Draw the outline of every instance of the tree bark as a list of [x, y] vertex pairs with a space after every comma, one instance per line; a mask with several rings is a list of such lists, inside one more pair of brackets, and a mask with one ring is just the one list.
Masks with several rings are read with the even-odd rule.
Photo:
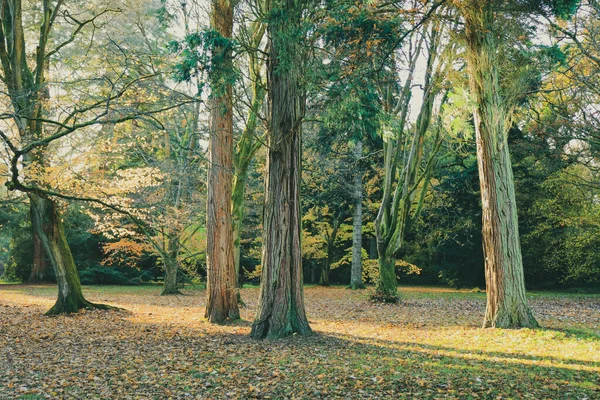
[[178, 288], [178, 265], [177, 258], [179, 247], [179, 241], [177, 237], [171, 237], [168, 242], [168, 247], [162, 256], [165, 270], [164, 283], [163, 290], [160, 295], [174, 295], [181, 294]]
[[241, 261], [241, 251], [242, 229], [242, 225], [244, 217], [244, 202], [245, 188], [247, 177], [247, 169], [236, 171], [236, 177], [234, 181], [232, 200], [233, 233], [234, 253], [234, 261], [236, 281], [236, 285], [239, 289], [241, 286], [240, 269]]
[[329, 278], [331, 266], [331, 256], [329, 250], [323, 266], [321, 270], [321, 274], [319, 282], [319, 285], [327, 287], [330, 286], [330, 282]]
[[[262, 141], [256, 138], [259, 119], [258, 114], [263, 105], [266, 92], [261, 74], [261, 69], [264, 64], [257, 51], [248, 52], [248, 59], [249, 73], [251, 81], [252, 101], [248, 114], [245, 128], [235, 148], [234, 157], [235, 174], [232, 198], [233, 210], [234, 262], [235, 262], [236, 284], [238, 288], [242, 288], [241, 263], [241, 254], [242, 226], [244, 218], [245, 189], [247, 181], [249, 166], [255, 155], [262, 145]], [[265, 24], [261, 21], [256, 21], [250, 25], [250, 46], [255, 49], [259, 49], [265, 32]], [[238, 290], [238, 303], [243, 304], [240, 294]]]
[[[208, 191], [207, 212], [207, 301], [205, 317], [211, 322], [222, 322], [227, 319], [239, 319], [235, 270], [231, 207], [233, 168], [233, 111], [231, 78], [232, 60], [232, 46], [228, 43], [223, 45], [215, 45], [213, 49], [213, 60], [219, 60], [219, 67], [212, 72], [211, 81], [210, 113]], [[231, 40], [233, 25], [233, 3], [228, 0], [213, 0], [212, 5], [211, 25], [224, 39]]]
[[312, 333], [305, 314], [304, 304], [301, 241], [300, 177], [301, 165], [301, 139], [300, 124], [304, 109], [304, 99], [299, 83], [301, 62], [298, 58], [301, 45], [291, 32], [299, 29], [302, 8], [296, 0], [274, 1], [268, 28], [268, 101], [269, 121], [267, 163], [266, 163], [264, 224], [262, 259], [261, 289], [257, 311], [250, 335], [254, 338], [281, 338], [294, 333], [307, 336]]
[[74, 260], [65, 236], [62, 220], [57, 209], [56, 201], [30, 193], [29, 196], [33, 209], [32, 217], [39, 237], [54, 269], [58, 286], [58, 297], [56, 303], [46, 314], [51, 315], [63, 313], [73, 313], [83, 308], [111, 308], [111, 307], [92, 303], [86, 300], [83, 295], [80, 282]]
[[483, 326], [507, 328], [512, 327], [534, 327], [538, 325], [527, 305], [521, 251], [519, 237], [513, 175], [507, 140], [509, 112], [500, 92], [496, 37], [493, 12], [490, 2], [472, 2], [465, 15], [465, 29], [471, 93], [476, 104], [473, 112], [476, 135], [478, 164], [482, 202], [483, 236], [487, 298], [487, 305]]
[[364, 287], [362, 280], [362, 203], [363, 199], [362, 172], [359, 161], [362, 156], [362, 138], [355, 143], [354, 152], [356, 165], [355, 169], [353, 185], [354, 191], [354, 204], [353, 223], [352, 246], [352, 260], [350, 286], [354, 290]]
[[395, 303], [398, 301], [397, 286], [397, 282], [395, 268], [395, 264], [396, 260], [394, 255], [387, 254], [386, 250], [382, 249], [378, 258], [379, 270], [379, 278], [377, 282], [375, 300], [387, 303]]
[[319, 272], [319, 268], [316, 264], [311, 262], [310, 265], [310, 269], [311, 273], [310, 278], [310, 283], [317, 283], [319, 278], [318, 279]]
[[37, 232], [40, 230], [40, 227], [35, 226], [39, 220], [33, 217], [33, 213], [35, 212], [33, 203], [30, 202], [30, 218], [32, 226], [33, 248], [33, 267], [27, 282], [34, 283], [43, 282], [48, 280], [48, 270], [50, 266], [43, 245], [42, 241]]

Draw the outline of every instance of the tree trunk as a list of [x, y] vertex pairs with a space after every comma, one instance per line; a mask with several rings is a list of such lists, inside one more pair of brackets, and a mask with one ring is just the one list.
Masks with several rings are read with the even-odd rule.
[[377, 242], [376, 238], [370, 238], [369, 241], [369, 259], [377, 259], [378, 255], [377, 250]]
[[40, 197], [30, 192], [29, 196], [33, 209], [32, 216], [39, 237], [54, 269], [58, 286], [58, 297], [56, 303], [46, 314], [51, 315], [63, 313], [73, 313], [83, 308], [110, 308], [110, 307], [89, 302], [83, 296], [80, 282], [74, 260], [65, 236], [62, 220], [57, 209], [57, 205], [53, 200]]
[[236, 282], [236, 287], [241, 288], [241, 279], [240, 275], [241, 255], [242, 225], [244, 218], [244, 201], [245, 189], [247, 178], [247, 167], [242, 169], [236, 169], [236, 176], [234, 180], [234, 183], [232, 199], [233, 234], [234, 252], [234, 259]]
[[362, 205], [363, 197], [362, 172], [359, 161], [362, 156], [362, 140], [358, 140], [355, 145], [354, 150], [355, 160], [356, 164], [353, 184], [354, 192], [354, 206], [353, 223], [352, 246], [352, 260], [350, 286], [354, 290], [364, 287], [362, 281]]
[[398, 302], [397, 283], [395, 265], [396, 260], [394, 254], [389, 254], [387, 247], [379, 247], [378, 250], [379, 255], [378, 259], [379, 269], [379, 276], [376, 287], [376, 293], [373, 298], [378, 301], [388, 303], [394, 303]]
[[465, 27], [471, 93], [477, 105], [473, 112], [476, 132], [477, 154], [482, 204], [483, 232], [483, 242], [487, 296], [487, 304], [483, 327], [536, 327], [537, 323], [527, 305], [521, 251], [519, 239], [518, 224], [513, 175], [507, 141], [508, 109], [501, 96], [496, 52], [497, 46], [493, 23], [493, 12], [490, 4], [485, 2], [473, 2], [470, 9], [465, 13]]
[[[236, 146], [234, 154], [234, 164], [235, 170], [234, 185], [232, 197], [233, 205], [233, 219], [234, 255], [237, 287], [242, 288], [241, 263], [241, 250], [242, 228], [244, 216], [245, 189], [247, 181], [249, 166], [256, 153], [262, 146], [263, 141], [256, 138], [259, 121], [259, 113], [263, 105], [266, 92], [261, 74], [261, 70], [264, 63], [257, 53], [264, 36], [265, 26], [262, 21], [254, 21], [249, 30], [250, 46], [258, 50], [248, 52], [248, 59], [249, 75], [251, 80], [252, 102], [247, 115], [245, 128]], [[238, 290], [238, 301], [243, 304], [240, 294]]]
[[34, 283], [42, 282], [48, 280], [48, 272], [49, 264], [48, 259], [44, 250], [43, 244], [37, 232], [41, 229], [35, 225], [38, 223], [39, 219], [33, 217], [33, 213], [35, 212], [33, 203], [31, 201], [30, 206], [30, 218], [32, 225], [33, 249], [33, 267], [27, 282]]
[[[211, 322], [222, 322], [228, 319], [239, 319], [239, 314], [234, 261], [231, 200], [232, 196], [233, 146], [233, 114], [231, 77], [232, 65], [232, 48], [230, 43], [213, 46], [213, 60], [219, 64], [212, 73], [211, 80], [209, 158], [207, 209], [207, 301], [205, 317]], [[230, 40], [232, 36], [233, 24], [233, 4], [227, 0], [212, 0], [211, 26], [225, 39]]]
[[301, 238], [300, 179], [301, 165], [301, 140], [300, 123], [304, 109], [304, 98], [299, 87], [300, 69], [300, 46], [289, 32], [300, 28], [301, 7], [296, 0], [274, 1], [268, 28], [268, 96], [269, 124], [265, 187], [265, 199], [261, 286], [259, 301], [255, 320], [252, 326], [251, 337], [256, 338], [281, 338], [294, 333], [307, 336], [312, 333], [307, 320], [304, 307]]
[[331, 263], [331, 258], [329, 253], [329, 251], [325, 261], [325, 262], [321, 270], [321, 273], [319, 283], [320, 286], [324, 286], [326, 287], [330, 286], [329, 275], [330, 275]]
[[[48, 279], [48, 268], [50, 267], [47, 255], [46, 255], [42, 241], [38, 233], [41, 228], [35, 225], [43, 218], [34, 218], [35, 209], [34, 203], [30, 200], [30, 216], [33, 244], [33, 267], [27, 282], [33, 283], [42, 282]], [[37, 152], [32, 152], [23, 156], [23, 166], [28, 166], [34, 162], [34, 161], [40, 164], [43, 159], [41, 150]], [[48, 209], [44, 208], [43, 211], [39, 210], [36, 212], [43, 212]]]
[[177, 260], [179, 241], [177, 237], [171, 237], [168, 242], [168, 248], [163, 255], [163, 260], [165, 271], [163, 291], [162, 290], [161, 295], [174, 295], [181, 294], [178, 288], [178, 264]]
[[315, 263], [311, 262], [310, 265], [311, 276], [310, 277], [310, 283], [317, 283], [319, 278], [318, 276], [319, 274], [319, 268]]

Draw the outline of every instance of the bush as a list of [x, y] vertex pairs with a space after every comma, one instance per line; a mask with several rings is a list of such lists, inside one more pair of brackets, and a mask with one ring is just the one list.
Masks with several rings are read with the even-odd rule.
[[98, 285], [136, 285], [142, 282], [144, 273], [137, 271], [128, 274], [116, 268], [107, 267], [102, 265], [95, 265], [79, 272], [80, 280], [82, 284], [91, 285], [97, 284]]
[[26, 235], [20, 235], [14, 237], [10, 244], [9, 251], [9, 258], [8, 262], [5, 266], [5, 270], [2, 278], [7, 281], [16, 282], [25, 282], [29, 277], [33, 268], [32, 248], [33, 244], [31, 237]]

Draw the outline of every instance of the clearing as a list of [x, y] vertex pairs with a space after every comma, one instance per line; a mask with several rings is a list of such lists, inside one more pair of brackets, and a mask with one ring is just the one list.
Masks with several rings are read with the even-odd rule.
[[0, 285], [0, 399], [42, 399], [47, 398], [92, 399], [154, 399], [205, 398], [209, 399], [286, 398], [310, 399], [321, 398], [395, 398], [587, 399], [600, 398], [600, 296], [543, 292], [529, 294], [530, 304], [543, 329], [499, 330], [479, 329], [485, 306], [485, 294], [443, 288], [401, 287], [402, 305], [379, 305], [368, 302], [368, 291], [353, 292], [343, 288], [306, 287], [305, 296], [308, 316], [316, 335], [307, 338], [297, 337], [276, 341], [255, 341], [248, 337], [258, 297], [258, 288], [243, 289], [242, 294], [247, 306], [241, 310], [243, 320], [225, 325], [212, 325], [203, 320], [205, 295], [203, 289], [188, 290], [185, 296], [161, 297], [159, 287], [136, 287], [94, 286], [83, 289], [88, 300], [119, 306], [123, 311], [92, 310], [69, 316], [46, 317], [42, 314], [54, 304], [56, 289], [52, 286]]

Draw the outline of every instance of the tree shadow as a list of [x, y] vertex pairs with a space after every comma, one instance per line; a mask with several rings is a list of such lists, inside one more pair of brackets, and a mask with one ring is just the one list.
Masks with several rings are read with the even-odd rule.
[[[248, 337], [250, 321], [243, 320], [217, 326], [208, 324], [178, 325], [170, 321], [157, 322], [134, 320], [128, 312], [112, 313], [93, 311], [79, 315], [76, 324], [72, 318], [49, 319], [39, 318], [34, 321], [35, 330], [26, 330], [21, 326], [6, 326], [0, 337], [0, 343], [5, 343], [5, 351], [0, 352], [0, 362], [7, 374], [0, 376], [0, 398], [16, 395], [18, 388], [10, 389], [7, 380], [15, 378], [37, 388], [54, 388], [54, 382], [70, 382], [73, 397], [117, 397], [180, 398], [185, 393], [202, 398], [363, 398], [494, 398], [498, 397], [565, 398], [594, 398], [600, 388], [600, 362], [548, 356], [539, 357], [516, 352], [470, 349], [408, 341], [386, 340], [358, 335], [317, 333], [308, 337], [293, 336], [279, 340], [255, 340]], [[36, 331], [51, 333], [50, 339], [40, 338]], [[19, 315], [19, 310], [10, 310], [13, 315]], [[86, 368], [72, 368], [79, 364]]]

